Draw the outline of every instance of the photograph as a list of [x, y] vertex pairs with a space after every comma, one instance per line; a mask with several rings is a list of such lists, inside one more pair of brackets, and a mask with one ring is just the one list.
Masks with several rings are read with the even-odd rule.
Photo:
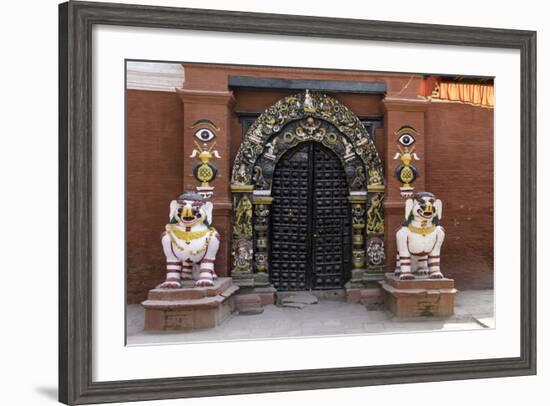
[[494, 292], [494, 220], [493, 216], [495, 79], [491, 77], [423, 72], [407, 73], [137, 60], [125, 60], [126, 344], [136, 345], [327, 336], [494, 329], [495, 325]]
[[537, 371], [536, 184], [536, 31], [509, 26], [439, 24], [396, 18], [377, 20], [368, 16], [254, 9], [233, 10], [71, 1], [59, 5], [59, 224], [58, 400], [67, 404], [121, 402], [427, 383], [536, 375]]

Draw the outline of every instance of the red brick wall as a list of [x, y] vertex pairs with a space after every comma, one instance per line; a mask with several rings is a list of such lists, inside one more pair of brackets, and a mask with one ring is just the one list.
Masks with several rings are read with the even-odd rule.
[[426, 189], [443, 200], [443, 215], [442, 224], [447, 232], [442, 251], [442, 271], [456, 280], [456, 284], [459, 289], [480, 289], [493, 287], [493, 152], [493, 110], [456, 103], [431, 103], [426, 112], [425, 121]]
[[126, 204], [127, 226], [127, 303], [138, 303], [146, 298], [147, 291], [160, 282], [165, 275], [164, 270], [165, 262], [160, 241], [160, 236], [168, 219], [169, 202], [181, 193], [182, 189], [182, 110], [181, 102], [175, 93], [132, 90], [127, 90], [127, 200]]

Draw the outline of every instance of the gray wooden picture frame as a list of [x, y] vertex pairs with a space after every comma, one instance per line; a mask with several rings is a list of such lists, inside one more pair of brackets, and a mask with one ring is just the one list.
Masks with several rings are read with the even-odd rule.
[[[528, 31], [314, 17], [99, 3], [70, 2], [59, 5], [59, 401], [68, 404], [77, 404], [225, 395], [312, 389], [526, 375], [536, 374], [536, 32]], [[521, 287], [521, 355], [516, 358], [484, 359], [461, 361], [273, 372], [140, 380], [97, 382], [92, 380], [92, 231], [92, 98], [92, 27], [97, 24], [125, 26], [202, 30], [398, 42], [517, 49], [521, 55], [521, 161]]]

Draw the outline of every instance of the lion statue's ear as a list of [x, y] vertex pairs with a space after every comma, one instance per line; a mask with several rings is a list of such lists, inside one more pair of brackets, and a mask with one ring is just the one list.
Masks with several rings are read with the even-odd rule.
[[177, 214], [177, 210], [179, 209], [180, 205], [177, 200], [172, 200], [170, 204], [169, 221], [170, 222], [174, 222]]
[[434, 205], [436, 209], [436, 215], [439, 221], [442, 219], [442, 201], [439, 199], [437, 199], [434, 204]]
[[408, 220], [413, 208], [414, 204], [414, 199], [410, 198], [406, 200], [405, 211], [405, 220]]
[[206, 222], [210, 225], [212, 224], [213, 208], [213, 203], [211, 202], [206, 202], [202, 207], [204, 211], [206, 214]]

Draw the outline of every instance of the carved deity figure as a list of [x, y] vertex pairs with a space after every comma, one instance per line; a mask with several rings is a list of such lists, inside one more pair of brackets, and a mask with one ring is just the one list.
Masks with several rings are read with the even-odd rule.
[[314, 105], [313, 104], [313, 100], [310, 94], [308, 89], [307, 88], [304, 97], [304, 111], [307, 112], [311, 112], [315, 111]]
[[367, 211], [367, 234], [380, 234], [384, 232], [384, 221], [382, 217], [382, 209], [383, 211], [382, 202], [382, 194], [375, 194], [372, 199], [370, 203], [369, 207]]
[[254, 170], [253, 181], [257, 189], [262, 190], [267, 189], [270, 187], [269, 186], [265, 179], [263, 175], [263, 170], [261, 166], [254, 166]]
[[267, 143], [266, 146], [267, 151], [265, 152], [271, 155], [275, 155], [276, 140], [273, 140], [275, 141], [271, 143]]
[[233, 243], [232, 253], [233, 259], [233, 272], [241, 272], [243, 273], [252, 272], [252, 255], [253, 257], [252, 241], [248, 240], [240, 239], [242, 240], [234, 240]]
[[232, 177], [236, 183], [240, 184], [244, 184], [248, 183], [249, 179], [248, 175], [247, 174], [246, 167], [244, 163], [242, 163], [238, 166], [234, 167]]
[[372, 168], [368, 170], [369, 180], [369, 185], [372, 186], [377, 185], [381, 185], [382, 183], [382, 178], [377, 168]]
[[361, 225], [363, 228], [365, 223], [364, 217], [365, 215], [365, 209], [364, 204], [353, 204], [351, 209], [352, 213], [352, 221], [354, 225]]
[[248, 236], [252, 235], [252, 225], [251, 221], [252, 217], [252, 204], [250, 200], [247, 196], [243, 196], [239, 201], [236, 208], [236, 212], [234, 224], [234, 235]]
[[419, 192], [406, 201], [405, 216], [405, 221], [396, 234], [397, 250], [397, 260], [395, 273], [402, 280], [408, 280], [427, 275], [431, 278], [440, 279], [444, 277], [440, 269], [440, 252], [446, 234], [440, 223], [442, 216], [442, 202], [429, 192]]
[[181, 287], [181, 280], [195, 280], [195, 285], [201, 287], [213, 285], [213, 280], [217, 277], [214, 270], [214, 263], [220, 243], [220, 237], [217, 231], [211, 226], [213, 205], [196, 192], [186, 192], [171, 202], [170, 207], [169, 221], [161, 238], [162, 245], [166, 259], [166, 280], [156, 287], [164, 289], [176, 289]]
[[342, 137], [342, 141], [344, 145], [345, 150], [344, 154], [347, 158], [347, 156], [352, 156], [354, 155], [353, 146], [351, 143], [346, 140], [346, 138]]
[[367, 245], [367, 256], [369, 260], [369, 264], [375, 266], [380, 266], [385, 264], [384, 240], [377, 237], [375, 237], [368, 240]]
[[355, 175], [351, 184], [351, 189], [354, 190], [359, 190], [364, 188], [365, 186], [366, 180], [365, 171], [363, 167], [362, 166], [358, 166], [355, 171]]

